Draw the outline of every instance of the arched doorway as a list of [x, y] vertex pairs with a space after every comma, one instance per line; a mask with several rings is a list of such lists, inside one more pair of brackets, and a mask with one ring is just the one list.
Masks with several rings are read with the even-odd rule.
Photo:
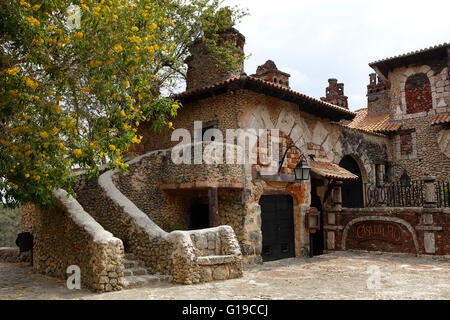
[[295, 257], [294, 223], [293, 210], [293, 198], [289, 195], [263, 195], [259, 202], [261, 209], [263, 245], [262, 255], [263, 261], [270, 261], [288, 258]]
[[348, 155], [343, 158], [339, 164], [339, 166], [345, 169], [358, 176], [360, 178], [357, 180], [347, 180], [343, 182], [342, 189], [342, 206], [348, 208], [360, 208], [364, 207], [363, 187], [361, 170], [358, 164], [354, 158]]

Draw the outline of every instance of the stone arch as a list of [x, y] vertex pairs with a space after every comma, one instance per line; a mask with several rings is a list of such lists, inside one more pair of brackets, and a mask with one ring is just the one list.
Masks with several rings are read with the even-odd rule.
[[404, 90], [406, 106], [405, 104], [406, 114], [410, 114], [422, 112], [428, 112], [432, 107], [432, 103], [431, 84], [426, 74], [422, 73], [415, 73], [407, 78], [405, 84]]
[[[368, 160], [365, 156], [366, 155], [361, 155], [361, 157], [358, 156], [358, 155], [351, 153], [349, 154], [344, 154], [340, 160], [341, 161], [346, 157], [351, 157], [358, 165], [361, 175], [362, 183], [365, 184], [369, 183], [369, 180], [368, 171], [365, 164]], [[362, 159], [362, 158], [365, 160], [364, 162]]]
[[343, 157], [341, 161], [339, 162], [339, 166], [345, 169], [358, 176], [360, 178], [356, 180], [344, 180], [341, 190], [342, 198], [342, 206], [348, 208], [361, 208], [365, 206], [364, 189], [364, 185], [361, 167], [354, 157], [348, 155], [348, 156]]
[[366, 217], [361, 217], [351, 220], [344, 228], [342, 237], [341, 246], [342, 250], [346, 250], [346, 243], [349, 231], [352, 226], [357, 223], [365, 221], [381, 221], [394, 222], [403, 225], [411, 234], [413, 238], [414, 246], [415, 246], [416, 254], [417, 256], [419, 253], [419, 247], [418, 240], [416, 232], [410, 223], [402, 219], [395, 217], [372, 216]]

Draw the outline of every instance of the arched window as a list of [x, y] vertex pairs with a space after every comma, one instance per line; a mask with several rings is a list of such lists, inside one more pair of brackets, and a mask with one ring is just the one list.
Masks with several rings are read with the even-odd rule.
[[418, 73], [413, 75], [408, 78], [405, 84], [406, 112], [407, 114], [411, 114], [416, 113], [429, 111], [432, 107], [432, 103], [431, 86], [428, 77], [423, 73]]

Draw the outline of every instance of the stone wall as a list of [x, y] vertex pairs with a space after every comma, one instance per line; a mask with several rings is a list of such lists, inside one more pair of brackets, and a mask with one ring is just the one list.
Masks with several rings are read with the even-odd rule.
[[35, 207], [31, 214], [32, 232], [34, 237], [33, 258], [33, 267], [40, 272], [63, 279], [67, 277], [66, 271], [69, 266], [74, 265], [79, 266], [81, 271], [81, 286], [98, 292], [122, 290], [124, 248], [121, 240], [112, 236], [110, 232], [105, 231], [80, 205], [74, 198], [68, 197], [66, 191], [60, 190], [53, 192], [58, 202], [55, 206], [45, 210]]
[[370, 251], [403, 253], [419, 255], [429, 255], [450, 256], [450, 226], [449, 222], [450, 210], [433, 208], [373, 208], [351, 209], [346, 208], [335, 210], [330, 208], [324, 212], [324, 225], [326, 250], [361, 250]]
[[92, 179], [87, 182], [86, 177], [81, 176], [75, 189], [77, 195], [77, 199], [89, 214], [105, 228], [123, 241], [126, 252], [132, 253], [140, 260], [144, 262], [149, 271], [156, 274], [171, 275], [173, 269], [171, 256], [172, 248], [166, 238], [168, 234], [160, 228], [142, 212], [116, 188], [113, 181], [114, 171], [109, 171], [101, 175], [99, 179]]
[[[405, 167], [412, 179], [419, 179], [426, 174], [436, 176], [439, 180], [450, 181], [450, 145], [448, 137], [449, 128], [444, 125], [431, 125], [436, 115], [450, 113], [450, 83], [447, 60], [429, 62], [429, 64], [396, 68], [388, 74], [391, 85], [390, 96], [390, 109], [392, 121], [402, 124], [401, 131], [393, 137], [393, 162]], [[411, 134], [411, 146], [407, 155], [402, 148], [401, 136], [406, 134]], [[418, 76], [425, 85], [419, 85], [413, 81]], [[396, 170], [396, 179], [402, 174], [401, 170]], [[423, 90], [417, 87], [425, 88]]]
[[31, 251], [25, 252], [20, 253], [19, 249], [17, 248], [4, 247], [0, 247], [0, 262], [15, 263], [27, 262], [31, 262]]
[[174, 262], [174, 278], [185, 284], [231, 279], [242, 277], [242, 256], [238, 242], [232, 228], [228, 226], [221, 226], [221, 227], [185, 232], [187, 231], [176, 231], [171, 233], [168, 238], [175, 248], [173, 256]]
[[[218, 257], [210, 259], [209, 268], [214, 273], [215, 268], [226, 271], [225, 275], [218, 271], [223, 276], [210, 278], [201, 277], [202, 263], [197, 261], [203, 248], [199, 249], [192, 243], [191, 234], [195, 238], [196, 231], [177, 231], [169, 233], [160, 228], [151, 218], [153, 216], [159, 219], [166, 213], [166, 218], [170, 221], [170, 209], [175, 207], [165, 204], [163, 197], [143, 201], [138, 197], [145, 197], [146, 188], [158, 187], [158, 180], [164, 172], [165, 165], [157, 171], [152, 165], [155, 160], [157, 166], [161, 164], [159, 156], [167, 154], [168, 150], [152, 152], [129, 161], [130, 173], [127, 175], [109, 171], [101, 175], [98, 181], [94, 179], [87, 181], [81, 176], [76, 189], [79, 200], [88, 211], [106, 228], [123, 240], [127, 252], [131, 252], [149, 268], [152, 273], [172, 275], [175, 283], [190, 284], [205, 281], [233, 278], [242, 275], [242, 255], [233, 231], [230, 227], [221, 227], [214, 229], [207, 229], [203, 232], [213, 240], [218, 240]], [[150, 176], [149, 180], [139, 181], [145, 184], [136, 192], [129, 192], [134, 178], [131, 178], [137, 174], [144, 178], [146, 174]], [[135, 205], [133, 201], [150, 210], [147, 214]], [[130, 200], [121, 190], [130, 195]], [[233, 257], [224, 257], [229, 255]]]

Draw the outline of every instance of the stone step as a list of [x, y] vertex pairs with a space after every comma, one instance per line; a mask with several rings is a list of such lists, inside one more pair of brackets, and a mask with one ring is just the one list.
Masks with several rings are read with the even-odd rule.
[[140, 276], [125, 276], [123, 279], [123, 284], [125, 289], [134, 288], [144, 286], [156, 285], [165, 284], [169, 284], [172, 280], [172, 276], [164, 275], [142, 275]]
[[146, 265], [142, 262], [137, 260], [131, 260], [125, 259], [124, 261], [124, 265], [125, 269], [135, 268], [139, 267], [143, 267]]
[[124, 270], [124, 276], [134, 276], [147, 275], [148, 273], [147, 269], [146, 268], [138, 267], [136, 268], [128, 268]]
[[136, 259], [133, 253], [125, 253], [125, 255], [124, 255], [126, 260], [134, 260]]
[[232, 255], [219, 255], [215, 256], [202, 256], [197, 258], [197, 261], [199, 265], [212, 265], [225, 264], [233, 262], [235, 257]]

